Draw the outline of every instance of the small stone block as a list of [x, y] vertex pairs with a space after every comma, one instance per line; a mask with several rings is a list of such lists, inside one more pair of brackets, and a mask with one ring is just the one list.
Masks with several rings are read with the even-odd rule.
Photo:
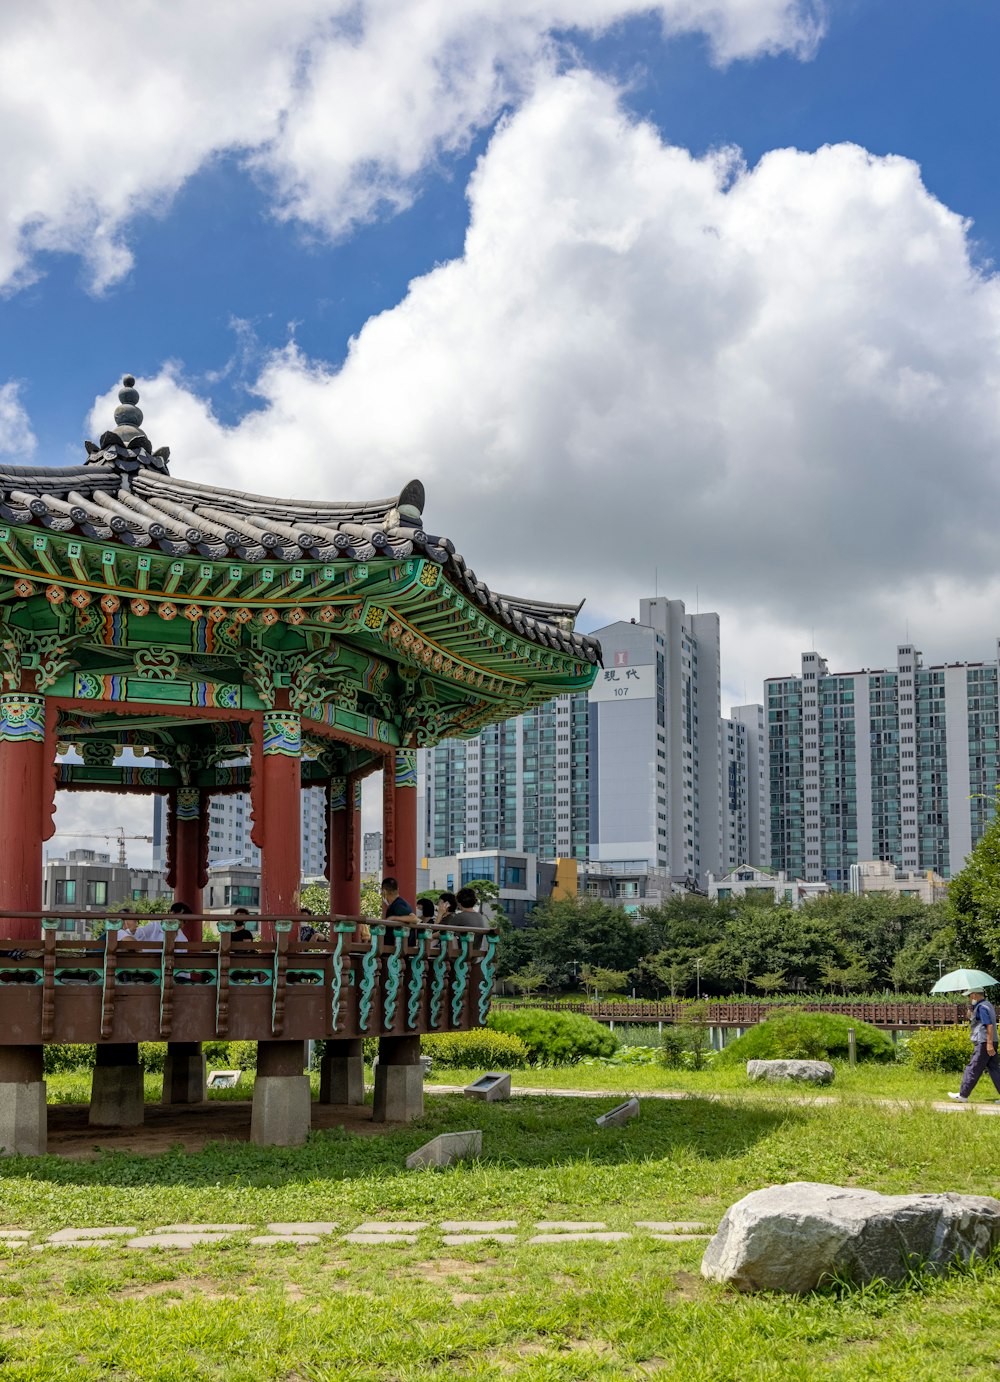
[[195, 1232], [191, 1233], [165, 1233], [140, 1236], [130, 1240], [126, 1245], [130, 1248], [142, 1249], [151, 1248], [187, 1248], [207, 1243], [217, 1243], [225, 1241], [227, 1235], [215, 1233]]
[[9, 1249], [26, 1249], [30, 1246], [28, 1242], [22, 1239], [4, 1238], [0, 1238], [0, 1249], [6, 1248]]
[[346, 1236], [344, 1241], [351, 1244], [372, 1245], [387, 1244], [404, 1245], [417, 1243], [416, 1235], [377, 1233], [351, 1233]]
[[68, 1228], [60, 1230], [50, 1235], [47, 1241], [52, 1244], [82, 1241], [93, 1239], [106, 1239], [116, 1235], [133, 1236], [138, 1233], [138, 1229], [134, 1227], [104, 1227], [100, 1228]]
[[639, 1102], [636, 1097], [631, 1099], [600, 1116], [595, 1121], [597, 1126], [602, 1128], [620, 1126], [639, 1116]]
[[434, 1167], [440, 1168], [448, 1167], [465, 1158], [481, 1156], [482, 1148], [482, 1130], [471, 1130], [463, 1132], [441, 1134], [410, 1155], [405, 1162], [407, 1169]]
[[0, 1241], [24, 1239], [31, 1238], [31, 1230], [0, 1230]]
[[516, 1229], [519, 1221], [505, 1220], [507, 1221], [445, 1221], [440, 1224], [441, 1231], [455, 1233], [491, 1233], [497, 1231]]
[[[250, 1231], [254, 1226], [243, 1224], [219, 1224], [183, 1223], [157, 1227], [154, 1232], [160, 1234], [184, 1234], [197, 1233], [201, 1234], [245, 1232]], [[135, 1230], [126, 1230], [131, 1233]]]
[[498, 1232], [475, 1234], [443, 1234], [443, 1243], [447, 1246], [459, 1246], [472, 1245], [478, 1243], [517, 1243], [517, 1234]]
[[533, 1226], [540, 1231], [556, 1232], [561, 1231], [597, 1231], [606, 1229], [606, 1223], [602, 1221], [539, 1221]]
[[686, 1221], [637, 1221], [636, 1227], [643, 1228], [662, 1234], [685, 1233], [699, 1235], [708, 1231], [708, 1226], [702, 1222]]
[[237, 1086], [243, 1073], [241, 1070], [231, 1071], [217, 1070], [210, 1073], [207, 1080], [207, 1085], [209, 1089], [233, 1088]]
[[351, 1233], [360, 1235], [401, 1233], [412, 1234], [425, 1229], [429, 1226], [427, 1222], [419, 1221], [401, 1221], [397, 1222], [385, 1221], [367, 1221], [356, 1227]]
[[506, 1100], [510, 1098], [511, 1092], [511, 1077], [508, 1073], [488, 1072], [475, 1081], [464, 1088], [463, 1093], [467, 1097], [488, 1102]]
[[328, 1234], [334, 1231], [339, 1226], [335, 1222], [296, 1222], [294, 1223], [268, 1223], [267, 1228], [270, 1234], [285, 1235], [309, 1235]]
[[263, 1235], [252, 1237], [250, 1241], [253, 1246], [269, 1246], [281, 1244], [302, 1245], [314, 1245], [320, 1243], [320, 1239], [317, 1235], [299, 1234], [284, 1234], [282, 1235]]
[[573, 1242], [616, 1242], [629, 1239], [632, 1235], [627, 1232], [597, 1232], [593, 1233], [575, 1232], [566, 1232], [562, 1233], [540, 1234], [531, 1237], [528, 1241], [532, 1244], [543, 1244]]

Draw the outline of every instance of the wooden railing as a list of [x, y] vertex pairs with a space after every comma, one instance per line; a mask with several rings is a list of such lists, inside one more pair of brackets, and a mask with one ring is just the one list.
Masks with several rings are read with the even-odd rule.
[[[879, 1027], [896, 1030], [953, 1025], [968, 1021], [968, 1006], [964, 1003], [942, 1001], [922, 1003], [823, 1001], [788, 1004], [764, 1001], [725, 1001], [705, 1000], [703, 1021], [712, 1026], [750, 1027], [775, 1014], [799, 1011], [828, 1012], [851, 1017]], [[495, 1005], [500, 1009], [529, 1008], [581, 1013], [602, 1022], [629, 1023], [676, 1023], [690, 1020], [690, 1006], [671, 1000], [640, 1000], [607, 1002], [588, 1000], [498, 999]]]
[[[497, 933], [458, 925], [392, 924], [342, 916], [310, 917], [318, 932], [306, 943], [296, 937], [300, 919], [276, 916], [251, 919], [274, 928], [274, 940], [233, 941], [234, 920], [216, 916], [143, 918], [163, 923], [162, 941], [118, 937], [121, 913], [88, 913], [88, 919], [106, 920], [109, 927], [101, 939], [60, 940], [56, 933], [80, 914], [15, 914], [39, 923], [39, 939], [0, 940], [0, 1045], [151, 1041], [200, 1041], [215, 1038], [257, 1040], [410, 1035], [470, 1028], [484, 1024], [492, 1001]], [[182, 941], [177, 937], [177, 922], [204, 920], [220, 929], [219, 941]]]

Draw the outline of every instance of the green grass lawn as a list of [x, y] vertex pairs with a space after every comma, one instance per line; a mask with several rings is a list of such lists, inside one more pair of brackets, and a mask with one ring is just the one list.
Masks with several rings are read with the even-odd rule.
[[[585, 1063], [553, 1068], [536, 1067], [512, 1072], [512, 1087], [620, 1091], [627, 1094], [658, 1091], [680, 1091], [694, 1093], [745, 1093], [749, 1095], [798, 1100], [811, 1095], [853, 1095], [921, 1101], [945, 1100], [949, 1090], [958, 1090], [960, 1074], [922, 1073], [903, 1063], [863, 1063], [851, 1069], [846, 1061], [833, 1061], [835, 1076], [833, 1086], [807, 1086], [792, 1083], [750, 1085], [743, 1066], [712, 1066], [702, 1071], [670, 1070], [657, 1065], [621, 1066]], [[432, 1084], [462, 1086], [474, 1080], [481, 1071], [450, 1069], [434, 1066], [429, 1079]], [[973, 1095], [973, 1102], [993, 1102], [998, 1096], [988, 1077], [983, 1077]]]
[[[335, 1220], [346, 1231], [368, 1218], [424, 1219], [431, 1225], [413, 1246], [355, 1247], [334, 1236], [311, 1248], [252, 1249], [247, 1236], [191, 1251], [143, 1253], [122, 1249], [0, 1250], [0, 1378], [7, 1382], [45, 1382], [49, 1379], [272, 1382], [447, 1379], [691, 1379], [695, 1382], [753, 1382], [757, 1379], [892, 1379], [943, 1382], [996, 1369], [993, 1320], [1000, 1305], [1000, 1273], [994, 1265], [902, 1288], [818, 1293], [805, 1299], [742, 1297], [700, 1279], [701, 1243], [660, 1243], [643, 1234], [619, 1244], [529, 1246], [531, 1225], [541, 1219], [596, 1219], [629, 1231], [641, 1219], [695, 1219], [714, 1226], [727, 1205], [756, 1187], [799, 1178], [862, 1185], [890, 1192], [948, 1189], [996, 1194], [1000, 1167], [1000, 1121], [865, 1103], [864, 1095], [884, 1092], [868, 1070], [837, 1103], [810, 1105], [729, 1083], [729, 1074], [581, 1067], [519, 1074], [523, 1082], [641, 1089], [637, 1076], [657, 1076], [673, 1088], [724, 1094], [721, 1100], [645, 1101], [639, 1119], [620, 1129], [598, 1132], [593, 1100], [524, 1095], [502, 1105], [473, 1104], [459, 1095], [431, 1096], [422, 1123], [377, 1138], [317, 1132], [297, 1151], [221, 1143], [198, 1154], [106, 1155], [94, 1161], [8, 1159], [0, 1162], [0, 1227], [49, 1231], [71, 1225], [129, 1224], [143, 1230], [170, 1223]], [[482, 1127], [483, 1159], [445, 1172], [406, 1172], [405, 1156], [436, 1132]], [[517, 1244], [444, 1248], [436, 1225], [452, 1218], [517, 1219]], [[82, 1098], [86, 1077], [52, 1076], [50, 1093]], [[158, 1095], [159, 1080], [147, 1076], [147, 1097]], [[907, 1072], [893, 1067], [877, 1076], [894, 1080]], [[890, 1090], [912, 1098], [910, 1084]]]

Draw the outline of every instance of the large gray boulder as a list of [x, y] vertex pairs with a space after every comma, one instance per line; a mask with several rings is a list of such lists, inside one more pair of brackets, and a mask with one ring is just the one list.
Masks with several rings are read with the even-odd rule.
[[831, 1084], [834, 1078], [834, 1070], [831, 1064], [825, 1061], [797, 1059], [758, 1059], [747, 1061], [746, 1068], [748, 1079], [753, 1082], [763, 1080], [770, 1082], [795, 1081], [816, 1084]]
[[886, 1196], [870, 1191], [800, 1181], [753, 1192], [729, 1208], [705, 1252], [701, 1269], [704, 1276], [750, 1291], [764, 1289], [804, 1294], [834, 1274], [862, 1284], [875, 1279], [902, 1280], [911, 1266], [926, 1265], [942, 1268], [955, 1261], [987, 1256], [1000, 1242], [1000, 1201], [989, 1197], [946, 1193]]

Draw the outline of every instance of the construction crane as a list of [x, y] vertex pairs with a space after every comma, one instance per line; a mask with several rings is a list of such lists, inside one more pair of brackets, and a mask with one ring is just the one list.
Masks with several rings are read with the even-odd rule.
[[154, 843], [154, 836], [144, 834], [126, 834], [123, 826], [118, 826], [116, 833], [92, 832], [56, 832], [57, 837], [97, 839], [108, 841], [117, 840], [119, 848], [119, 855], [118, 862], [121, 867], [127, 867], [126, 846], [126, 840], [133, 840]]

